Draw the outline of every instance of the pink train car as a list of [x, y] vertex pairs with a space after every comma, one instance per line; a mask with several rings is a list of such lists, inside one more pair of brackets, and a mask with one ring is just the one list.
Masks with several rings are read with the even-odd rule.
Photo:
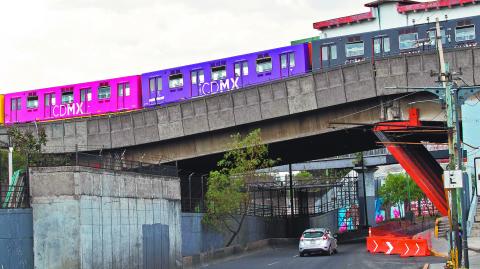
[[5, 110], [4, 119], [6, 124], [53, 120], [96, 115], [139, 109], [141, 108], [141, 81], [140, 76], [129, 76], [125, 77], [83, 83], [42, 89], [5, 94], [4, 99]]

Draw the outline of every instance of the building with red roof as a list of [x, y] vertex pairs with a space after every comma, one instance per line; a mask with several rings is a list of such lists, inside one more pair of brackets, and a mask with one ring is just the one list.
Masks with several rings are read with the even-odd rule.
[[480, 0], [443, 0], [426, 2], [422, 2], [407, 0], [377, 0], [364, 5], [369, 8], [368, 12], [317, 22], [313, 24], [314, 29], [320, 30], [320, 38], [327, 38], [354, 34], [373, 31], [388, 29], [432, 22], [437, 18], [444, 20], [476, 16], [480, 14]]

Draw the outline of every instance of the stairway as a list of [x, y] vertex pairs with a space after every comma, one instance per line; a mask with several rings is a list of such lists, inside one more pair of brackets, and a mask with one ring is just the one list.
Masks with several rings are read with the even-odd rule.
[[[474, 221], [471, 232], [470, 236], [473, 237], [480, 237], [480, 204], [477, 203], [476, 214], [474, 218], [475, 221]], [[479, 199], [478, 201], [480, 202], [480, 197], [476, 198]]]
[[436, 222], [438, 233], [438, 238], [447, 239], [448, 232], [449, 230], [449, 226], [450, 226], [448, 217], [444, 217], [437, 219], [437, 224]]

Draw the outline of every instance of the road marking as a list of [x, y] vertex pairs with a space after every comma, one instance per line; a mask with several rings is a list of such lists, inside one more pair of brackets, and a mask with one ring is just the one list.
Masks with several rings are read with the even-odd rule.
[[295, 258], [299, 256], [300, 255], [297, 255], [293, 256], [293, 258]]
[[378, 247], [378, 245], [374, 239], [373, 241], [375, 245], [376, 245], [373, 251], [376, 252], [376, 251]]
[[393, 249], [393, 247], [391, 243], [387, 241], [386, 243], [389, 248], [389, 249], [386, 253], [386, 254], [390, 254]]
[[275, 264], [279, 263], [279, 261], [274, 262], [267, 265], [270, 266], [271, 266]]
[[403, 255], [403, 256], [407, 256], [405, 255], [409, 252], [409, 248], [407, 244], [405, 242], [405, 245], [407, 249]]

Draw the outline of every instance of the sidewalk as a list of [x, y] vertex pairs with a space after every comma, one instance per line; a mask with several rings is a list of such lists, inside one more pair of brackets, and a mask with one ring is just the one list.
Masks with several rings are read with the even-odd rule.
[[[480, 237], [469, 237], [468, 239], [470, 268], [480, 268]], [[440, 238], [439, 239], [432, 237], [432, 254], [435, 253], [435, 256], [448, 256], [448, 246], [449, 242], [447, 240]], [[443, 269], [444, 264], [431, 264], [429, 268], [432, 269]]]

